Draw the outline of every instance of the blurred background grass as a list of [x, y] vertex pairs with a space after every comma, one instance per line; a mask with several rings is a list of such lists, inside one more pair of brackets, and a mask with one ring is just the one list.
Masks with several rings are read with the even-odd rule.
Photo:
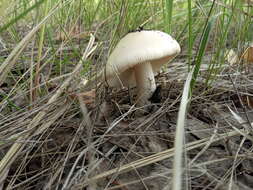
[[[66, 54], [62, 54], [60, 59], [54, 60], [55, 68], [53, 73], [60, 75], [65, 72], [65, 66], [73, 63], [70, 59], [80, 55], [80, 51], [86, 46], [83, 40], [88, 38], [90, 32], [95, 34], [97, 41], [102, 43], [100, 47], [110, 51], [104, 51], [108, 55], [119, 39], [128, 32], [142, 26], [146, 29], [150, 29], [161, 30], [169, 33], [178, 40], [182, 47], [183, 51], [183, 55], [187, 56], [189, 64], [194, 64], [194, 59], [199, 64], [206, 48], [211, 49], [210, 72], [214, 73], [212, 65], [224, 64], [224, 56], [226, 48], [233, 48], [240, 49], [246, 43], [252, 41], [252, 2], [240, 0], [226, 0], [222, 1], [202, 0], [191, 1], [177, 0], [126, 0], [122, 1], [104, 0], [68, 0], [64, 1], [54, 0], [43, 0], [33, 1], [27, 0], [13, 1], [2, 0], [0, 6], [0, 29], [1, 45], [10, 49], [20, 42], [29, 31], [44, 18], [46, 17], [51, 10], [62, 5], [39, 30], [31, 41], [35, 43], [34, 45], [38, 50], [38, 55], [33, 56], [37, 63], [32, 72], [35, 78], [39, 75], [39, 71], [42, 54], [43, 49], [49, 48], [53, 51], [57, 51], [60, 46], [72, 47], [73, 52]], [[210, 30], [211, 42], [207, 39], [209, 34], [205, 36], [206, 30]], [[210, 23], [212, 28], [206, 28], [211, 19], [213, 23]], [[50, 65], [55, 58], [53, 55], [50, 59]], [[22, 56], [26, 61], [31, 58]], [[2, 56], [0, 60], [5, 60]], [[204, 43], [201, 47], [200, 43]]]

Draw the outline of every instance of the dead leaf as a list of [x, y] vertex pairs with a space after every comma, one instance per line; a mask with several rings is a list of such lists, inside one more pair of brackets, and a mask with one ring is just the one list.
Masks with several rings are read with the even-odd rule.
[[251, 96], [246, 96], [248, 95], [240, 97], [242, 98], [242, 100], [243, 104], [248, 107], [252, 109], [253, 107], [253, 97]]
[[73, 99], [75, 99], [79, 97], [80, 98], [84, 101], [82, 102], [86, 104], [90, 104], [94, 103], [95, 95], [95, 89], [94, 89], [90, 90], [91, 91], [76, 94], [72, 94], [69, 96]]
[[90, 91], [77, 94], [77, 96], [81, 97], [82, 98], [84, 103], [86, 104], [90, 104], [94, 102], [95, 96], [95, 89], [94, 89], [90, 90]]
[[228, 50], [227, 51], [226, 56], [227, 60], [229, 63], [229, 64], [233, 65], [237, 63], [239, 63], [239, 58], [236, 52], [232, 49]]
[[253, 63], [253, 44], [252, 44], [243, 52], [242, 56], [241, 56], [243, 61], [247, 63]]

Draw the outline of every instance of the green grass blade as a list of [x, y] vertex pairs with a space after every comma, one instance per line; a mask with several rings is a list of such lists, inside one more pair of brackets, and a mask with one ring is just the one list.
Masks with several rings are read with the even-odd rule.
[[6, 24], [1, 27], [0, 28], [0, 33], [4, 31], [9, 27], [13, 25], [15, 23], [21, 19], [34, 9], [39, 7], [45, 0], [40, 0], [36, 2], [36, 3], [26, 10], [18, 15]]
[[164, 20], [165, 31], [168, 33], [171, 33], [171, 28], [172, 18], [173, 4], [173, 0], [164, 0], [164, 8], [163, 12]]
[[[39, 75], [40, 65], [42, 54], [44, 40], [45, 34], [45, 26], [46, 28], [45, 22], [40, 29], [39, 38], [38, 53], [38, 57], [37, 62], [35, 76], [35, 86], [38, 86], [39, 84]], [[42, 16], [46, 17], [47, 13], [48, 15], [49, 5], [49, 0], [46, 0], [45, 6], [44, 9], [44, 15]], [[37, 94], [37, 89], [35, 89], [34, 92], [34, 97], [32, 98], [36, 98]]]
[[202, 61], [202, 59], [204, 55], [208, 42], [210, 33], [215, 22], [217, 18], [220, 14], [214, 15], [215, 16], [210, 16], [213, 8], [213, 6], [212, 6], [209, 13], [208, 19], [205, 26], [202, 34], [201, 39], [199, 46], [199, 48], [197, 54], [195, 58], [195, 66], [193, 74], [193, 77], [191, 83], [191, 88], [192, 90], [194, 86], [199, 72]]
[[192, 55], [193, 39], [192, 26], [192, 9], [191, 0], [188, 0], [188, 55], [189, 55], [188, 60], [188, 64], [190, 67], [191, 63]]

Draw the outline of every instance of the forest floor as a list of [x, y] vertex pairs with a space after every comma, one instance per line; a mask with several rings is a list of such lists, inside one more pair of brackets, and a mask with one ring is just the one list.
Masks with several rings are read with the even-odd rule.
[[[45, 77], [52, 68], [48, 67], [43, 68], [41, 82], [46, 95], [38, 97], [31, 105], [29, 98], [29, 88], [15, 88], [16, 80], [28, 80], [28, 78], [19, 78], [20, 74], [25, 74], [27, 64], [17, 65], [12, 74], [0, 88], [2, 105], [0, 107], [0, 118], [1, 160], [14, 144], [20, 148], [7, 163], [12, 163], [5, 170], [5, 176], [0, 176], [0, 184], [7, 189], [79, 189], [100, 190], [104, 189], [135, 190], [158, 190], [167, 189], [171, 186], [173, 169], [174, 141], [179, 107], [188, 69], [183, 53], [175, 59], [156, 77], [157, 89], [150, 100], [151, 104], [146, 106], [149, 111], [141, 116], [134, 113], [138, 110], [133, 104], [135, 89], [129, 89], [117, 90], [108, 88], [104, 83], [88, 89], [83, 88], [80, 82], [82, 77], [79, 73], [71, 78], [70, 87], [62, 89], [61, 95], [57, 95], [61, 85], [69, 79], [69, 74], [52, 80]], [[253, 103], [252, 94], [253, 90], [252, 75], [250, 65], [229, 64], [220, 66], [217, 70], [219, 72], [211, 84], [207, 85], [206, 80], [209, 65], [204, 63], [210, 58], [206, 56], [204, 60], [188, 107], [185, 125], [184, 171], [183, 176], [184, 186], [194, 190], [201, 189], [209, 190], [220, 189], [236, 189], [245, 190], [253, 188], [253, 183], [252, 126], [253, 115], [252, 111]], [[1, 50], [0, 54], [3, 58], [8, 56], [7, 50]], [[72, 71], [77, 65], [70, 65], [67, 70]], [[28, 47], [25, 53], [29, 56], [30, 51]], [[65, 52], [71, 50], [65, 48]]]

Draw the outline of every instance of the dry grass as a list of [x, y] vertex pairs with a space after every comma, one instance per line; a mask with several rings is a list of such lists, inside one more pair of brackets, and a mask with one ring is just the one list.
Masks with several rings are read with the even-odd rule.
[[[160, 74], [157, 78], [159, 87], [152, 99], [152, 105], [148, 105], [150, 112], [141, 117], [136, 117], [134, 113], [136, 108], [131, 105], [134, 89], [127, 89], [120, 91], [112, 91], [102, 85], [89, 93], [78, 93], [87, 91], [75, 76], [80, 70], [82, 60], [92, 55], [94, 39], [91, 39], [82, 59], [59, 87], [55, 88], [46, 96], [39, 99], [34, 105], [10, 112], [4, 103], [1, 107], [2, 112], [1, 121], [1, 142], [2, 158], [1, 163], [2, 183], [5, 189], [81, 189], [85, 187], [89, 189], [170, 189], [172, 182], [172, 174], [174, 150], [173, 145], [177, 120], [177, 116], [187, 69], [187, 65], [181, 64], [184, 60], [180, 58], [173, 62], [167, 71]], [[252, 146], [251, 127], [246, 116], [251, 120], [251, 104], [250, 87], [251, 76], [243, 74], [233, 75], [235, 68], [226, 65], [224, 69], [224, 75], [220, 75], [213, 87], [205, 89], [200, 77], [194, 91], [185, 122], [185, 134], [184, 155], [187, 162], [182, 166], [183, 178], [183, 185], [188, 184], [188, 189], [227, 189], [252, 187], [250, 182], [252, 162]], [[69, 83], [75, 83], [77, 87], [66, 90]], [[202, 68], [203, 78], [205, 71], [205, 64]]]
[[[0, 180], [0, 189], [38, 189], [49, 190], [53, 189], [122, 190], [167, 190], [171, 189], [212, 190], [236, 189], [245, 190], [253, 188], [252, 119], [253, 93], [252, 82], [251, 65], [241, 65], [239, 59], [231, 66], [225, 59], [223, 47], [240, 47], [226, 44], [233, 30], [237, 31], [237, 25], [229, 26], [229, 19], [234, 19], [246, 10], [245, 8], [233, 9], [233, 0], [229, 5], [214, 1], [209, 1], [216, 5], [213, 15], [220, 15], [220, 10], [231, 16], [228, 20], [220, 16], [213, 26], [215, 31], [210, 31], [200, 54], [198, 50], [202, 40], [198, 41], [199, 35], [194, 33], [200, 33], [208, 16], [203, 13], [210, 8], [208, 2], [202, 5], [197, 3], [188, 7], [192, 12], [191, 24], [197, 24], [199, 28], [186, 34], [188, 20], [183, 20], [173, 30], [175, 36], [180, 36], [183, 52], [174, 60], [156, 77], [158, 87], [151, 100], [151, 104], [145, 106], [146, 113], [141, 116], [135, 113], [141, 108], [134, 106], [135, 89], [127, 89], [117, 90], [109, 88], [99, 80], [97, 74], [101, 72], [109, 53], [119, 38], [130, 28], [135, 28], [140, 22], [151, 28], [158, 28], [169, 20], [170, 15], [166, 15], [166, 20], [161, 19], [161, 10], [156, 8], [166, 2], [144, 1], [135, 5], [135, 1], [123, 1], [122, 5], [111, 1], [97, 1], [95, 7], [90, 0], [91, 15], [83, 15], [81, 7], [78, 14], [75, 12], [78, 5], [68, 1], [60, 1], [44, 13], [43, 19], [30, 30], [20, 32], [22, 36], [18, 44], [8, 42], [11, 32], [1, 33], [0, 40]], [[188, 63], [195, 63], [194, 56], [199, 57], [200, 70], [194, 88], [188, 98], [190, 77]], [[45, 44], [37, 48], [35, 36], [45, 23], [52, 19], [54, 23], [47, 32], [52, 39], [45, 39]], [[181, 8], [180, 1], [177, 1], [175, 20], [188, 13]], [[67, 16], [59, 12], [66, 4], [72, 9]], [[54, 13], [61, 15], [59, 23]], [[184, 46], [190, 36], [188, 49]], [[176, 30], [181, 27], [185, 27], [182, 33]], [[81, 16], [87, 16], [83, 25]], [[111, 9], [102, 11], [109, 4]], [[54, 31], [60, 24], [61, 31]], [[1, 39], [6, 36], [7, 36], [4, 44]], [[74, 13], [79, 17], [69, 16]], [[179, 126], [182, 131], [176, 132]], [[238, 22], [233, 20], [233, 24]], [[178, 144], [175, 139], [179, 139]]]

